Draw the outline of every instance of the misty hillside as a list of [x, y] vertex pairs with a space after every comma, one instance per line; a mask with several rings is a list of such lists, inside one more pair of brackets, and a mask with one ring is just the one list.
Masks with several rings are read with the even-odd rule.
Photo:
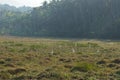
[[29, 10], [29, 13], [32, 9], [33, 8], [24, 6], [16, 8], [16, 7], [5, 4], [0, 4], [0, 11], [4, 11], [2, 10], [6, 11], [4, 10], [8, 11], [21, 12], [28, 12]]
[[[47, 37], [52, 37], [71, 38], [89, 38], [108, 39], [120, 39], [120, 4], [120, 0], [52, 0], [50, 3], [44, 2], [42, 6], [34, 8], [30, 13], [23, 12], [13, 13], [15, 12], [11, 10], [16, 8], [15, 7], [11, 7], [10, 11], [6, 12], [6, 15], [9, 15], [9, 17], [10, 18], [5, 18], [8, 17], [8, 16], [2, 16], [4, 18], [0, 18], [0, 32], [3, 35], [7, 35], [24, 36], [28, 36]], [[1, 17], [2, 10], [1, 12], [0, 10], [0, 17]], [[22, 10], [20, 7], [18, 10]]]
[[24, 7], [15, 8], [17, 7], [7, 5], [7, 4], [2, 5], [1, 3], [0, 6], [0, 32], [2, 35], [6, 35], [7, 34], [8, 36], [10, 31], [11, 33], [13, 29], [15, 29], [13, 25], [11, 24], [18, 23], [20, 22], [18, 20], [29, 14], [32, 10], [32, 8], [23, 6]]

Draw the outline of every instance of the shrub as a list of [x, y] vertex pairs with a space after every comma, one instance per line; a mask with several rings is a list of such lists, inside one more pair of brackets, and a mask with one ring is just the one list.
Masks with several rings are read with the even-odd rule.
[[5, 61], [12, 61], [12, 58], [6, 58]]
[[60, 72], [54, 71], [45, 72], [47, 71], [40, 73], [37, 77], [38, 80], [42, 80], [42, 79], [46, 78], [50, 80], [62, 80], [63, 76], [59, 73]]
[[10, 79], [10, 76], [12, 76], [8, 73], [3, 71], [1, 72], [0, 73], [0, 80], [6, 80]]
[[41, 48], [45, 48], [48, 47], [44, 44], [35, 44], [37, 45], [34, 44], [32, 45], [30, 45], [30, 49], [35, 50], [37, 50]]
[[119, 75], [120, 75], [120, 70], [115, 73]]
[[14, 44], [14, 46], [23, 46], [23, 44], [21, 43], [18, 43]]
[[82, 52], [78, 52], [75, 54], [84, 54]]
[[85, 62], [81, 62], [83, 63], [77, 63], [71, 70], [72, 72], [75, 71], [88, 72], [88, 71], [97, 70], [97, 66], [94, 64], [89, 63]]
[[15, 68], [17, 69], [12, 69], [8, 70], [8, 73], [12, 74], [12, 75], [23, 72], [26, 72], [26, 69], [22, 68]]
[[106, 64], [106, 61], [104, 60], [100, 60], [102, 61], [98, 61], [97, 64]]
[[8, 63], [3, 66], [7, 67], [15, 67], [15, 65], [11, 63]]
[[80, 47], [88, 47], [88, 44], [85, 44], [77, 43], [77, 46]]
[[116, 59], [112, 61], [113, 63], [120, 64], [120, 59]]
[[0, 60], [0, 64], [4, 64], [6, 62], [4, 60]]
[[11, 80], [32, 80], [32, 76], [28, 76], [22, 75], [17, 77], [16, 77]]
[[27, 51], [27, 48], [24, 48], [18, 51], [18, 52], [22, 53]]
[[98, 47], [100, 46], [96, 43], [88, 43], [88, 45], [91, 45], [93, 47]]
[[16, 49], [12, 47], [11, 47], [7, 50], [10, 52], [16, 52]]

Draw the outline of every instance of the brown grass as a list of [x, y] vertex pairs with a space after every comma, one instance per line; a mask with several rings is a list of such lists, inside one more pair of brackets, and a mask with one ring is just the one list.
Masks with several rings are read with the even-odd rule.
[[68, 40], [48, 39], [30, 38], [8, 37], [0, 37], [0, 80], [6, 80], [4, 79], [13, 80], [27, 80], [32, 79], [32, 80], [36, 79], [41, 80], [119, 80], [120, 78], [120, 42], [115, 42], [111, 41], [107, 42], [108, 41], [88, 40], [78, 40], [74, 41]]

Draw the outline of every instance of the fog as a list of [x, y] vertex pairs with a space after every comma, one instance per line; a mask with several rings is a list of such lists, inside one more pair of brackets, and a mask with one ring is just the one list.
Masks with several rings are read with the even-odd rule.
[[7, 4], [18, 7], [23, 6], [36, 7], [42, 5], [43, 2], [46, 1], [50, 1], [48, 0], [0, 0], [0, 4]]

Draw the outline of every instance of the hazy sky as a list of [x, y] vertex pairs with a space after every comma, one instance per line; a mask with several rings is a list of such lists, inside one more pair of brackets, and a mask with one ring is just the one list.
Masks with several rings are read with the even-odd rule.
[[43, 3], [41, 2], [48, 1], [50, 0], [0, 0], [0, 4], [7, 4], [18, 7], [23, 6], [29, 6], [34, 7], [39, 6]]

